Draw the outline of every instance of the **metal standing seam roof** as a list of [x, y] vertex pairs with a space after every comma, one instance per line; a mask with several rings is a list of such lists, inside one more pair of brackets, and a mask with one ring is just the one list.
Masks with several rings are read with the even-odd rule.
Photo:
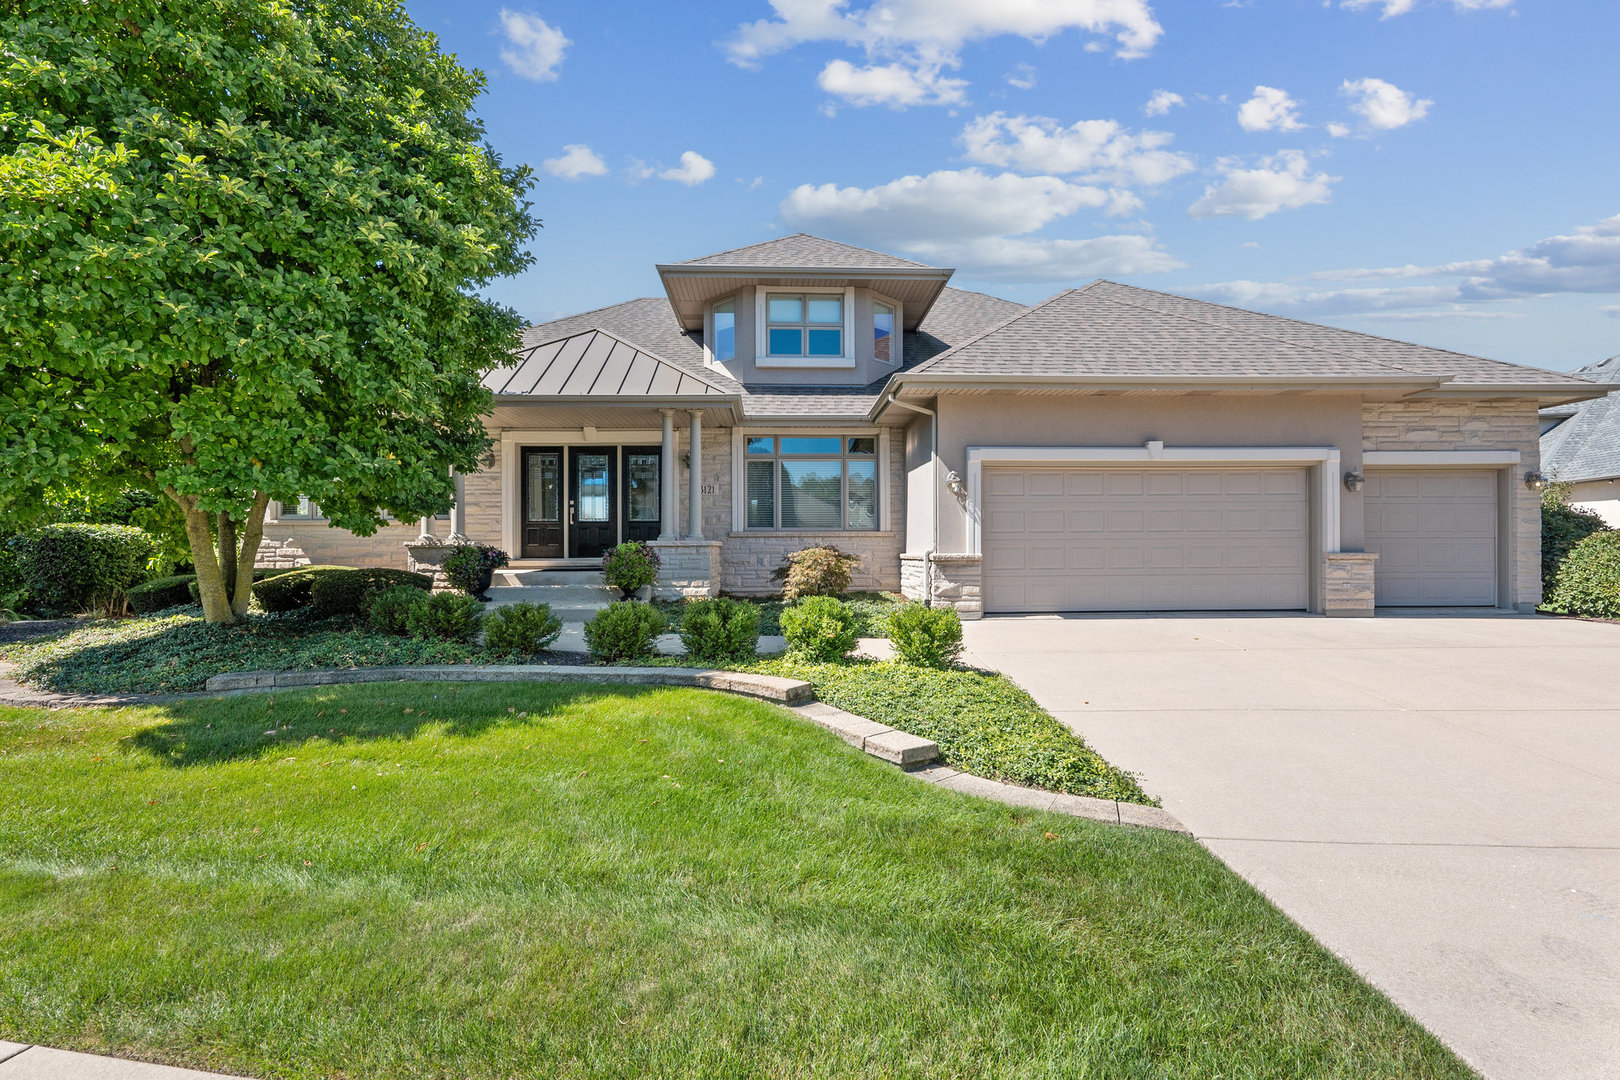
[[731, 396], [729, 391], [605, 330], [593, 327], [518, 351], [516, 364], [489, 373], [483, 384], [497, 395], [553, 397], [656, 397]]
[[[1576, 482], [1620, 477], [1620, 395], [1612, 394], [1595, 400], [1541, 410], [1542, 418], [1568, 417], [1540, 438], [1540, 470], [1557, 481]], [[1620, 354], [1572, 372], [1606, 384], [1620, 384]]]

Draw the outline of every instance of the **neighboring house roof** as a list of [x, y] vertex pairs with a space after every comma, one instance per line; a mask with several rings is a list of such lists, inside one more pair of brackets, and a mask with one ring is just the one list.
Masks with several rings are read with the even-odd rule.
[[[1567, 417], [1540, 438], [1541, 471], [1558, 481], [1573, 482], [1620, 477], [1620, 395], [1612, 394], [1595, 400], [1540, 410], [1544, 419]], [[1604, 384], [1620, 384], [1620, 354], [1571, 372]]]
[[896, 269], [938, 269], [931, 266], [884, 253], [841, 243], [804, 233], [793, 235], [680, 262], [675, 266], [716, 266], [758, 268]]
[[603, 329], [584, 329], [517, 351], [515, 364], [490, 373], [483, 384], [497, 395], [589, 399], [722, 397], [732, 393], [706, 377], [699, 376]]

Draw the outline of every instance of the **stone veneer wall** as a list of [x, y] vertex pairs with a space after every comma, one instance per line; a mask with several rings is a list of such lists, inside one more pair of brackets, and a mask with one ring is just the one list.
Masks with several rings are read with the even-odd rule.
[[662, 600], [715, 596], [720, 588], [720, 558], [721, 542], [716, 540], [656, 540], [650, 545], [657, 551], [660, 561], [658, 577], [653, 587], [654, 598]]
[[1325, 554], [1323, 572], [1323, 615], [1340, 617], [1372, 617], [1375, 613], [1374, 583], [1377, 554], [1361, 552], [1337, 552]]
[[1363, 403], [1363, 451], [1514, 450], [1522, 455], [1512, 483], [1508, 485], [1514, 500], [1510, 515], [1515, 526], [1513, 594], [1521, 607], [1539, 602], [1541, 594], [1540, 567], [1540, 496], [1518, 481], [1526, 472], [1539, 469], [1539, 421], [1536, 402], [1527, 400], [1485, 401], [1428, 400]]
[[921, 553], [905, 553], [900, 556], [903, 595], [910, 599], [924, 599], [932, 587], [931, 607], [952, 606], [963, 619], [977, 619], [983, 616], [982, 582], [982, 556], [966, 554], [936, 553], [932, 558], [932, 572], [928, 571], [926, 555]]

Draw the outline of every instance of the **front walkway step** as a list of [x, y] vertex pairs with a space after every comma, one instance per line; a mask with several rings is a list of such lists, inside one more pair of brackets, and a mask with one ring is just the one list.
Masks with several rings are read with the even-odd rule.
[[493, 584], [498, 586], [592, 585], [605, 587], [601, 570], [507, 569], [493, 571]]

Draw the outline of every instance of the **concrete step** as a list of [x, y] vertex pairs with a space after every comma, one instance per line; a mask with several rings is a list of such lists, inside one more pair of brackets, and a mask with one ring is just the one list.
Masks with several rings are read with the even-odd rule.
[[603, 585], [603, 578], [600, 570], [502, 569], [494, 572], [492, 579], [495, 586]]
[[490, 596], [547, 603], [554, 605], [565, 604], [580, 606], [609, 603], [619, 598], [618, 590], [598, 585], [515, 585], [511, 586], [494, 586], [489, 591]]

